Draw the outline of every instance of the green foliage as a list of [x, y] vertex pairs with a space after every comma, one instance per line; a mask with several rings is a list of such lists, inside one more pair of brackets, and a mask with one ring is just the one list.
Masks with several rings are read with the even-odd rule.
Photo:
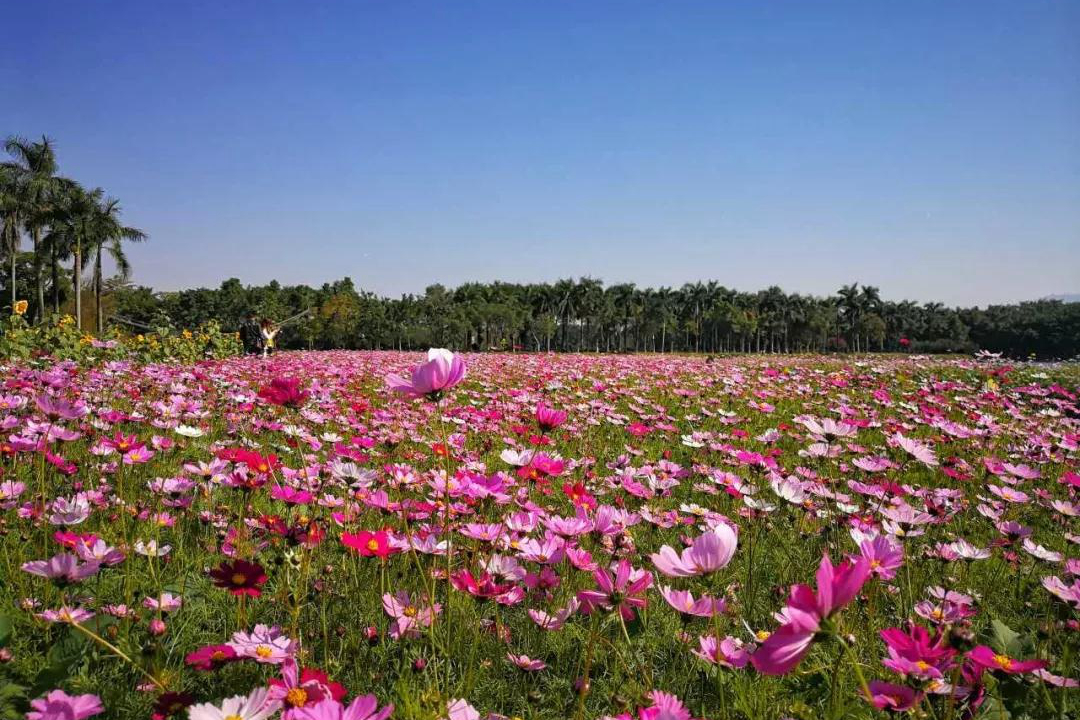
[[155, 332], [130, 336], [123, 335], [114, 327], [103, 337], [95, 337], [78, 330], [72, 316], [55, 316], [46, 322], [31, 327], [21, 315], [11, 315], [6, 321], [0, 322], [0, 359], [13, 360], [47, 359], [52, 360], [71, 360], [83, 365], [93, 365], [108, 361], [131, 360], [142, 362], [177, 362], [192, 363], [200, 360], [229, 357], [241, 353], [241, 346], [235, 333], [224, 333], [216, 322], [209, 321], [194, 331], [186, 330], [176, 333], [164, 327]]

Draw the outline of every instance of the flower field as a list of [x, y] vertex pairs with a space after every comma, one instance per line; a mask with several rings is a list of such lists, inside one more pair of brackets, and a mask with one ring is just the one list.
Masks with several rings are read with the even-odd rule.
[[0, 374], [0, 718], [401, 719], [838, 719], [892, 715], [937, 718], [1080, 718], [1080, 370], [1075, 366], [1006, 365], [998, 360], [895, 356], [710, 358], [656, 355], [464, 355], [313, 351], [164, 365], [111, 359], [94, 365], [31, 359], [11, 361]]

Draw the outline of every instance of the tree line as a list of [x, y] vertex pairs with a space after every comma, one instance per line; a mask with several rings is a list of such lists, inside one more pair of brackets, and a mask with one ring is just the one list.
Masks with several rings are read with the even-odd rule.
[[424, 349], [435, 346], [458, 349], [598, 352], [765, 352], [769, 353], [870, 351], [971, 352], [983, 349], [1015, 357], [1070, 358], [1080, 355], [1080, 304], [1049, 300], [976, 308], [948, 308], [941, 304], [885, 301], [874, 286], [850, 284], [828, 298], [785, 292], [775, 286], [756, 292], [740, 292], [712, 282], [691, 283], [678, 288], [640, 288], [627, 282], [605, 286], [600, 280], [588, 277], [547, 283], [466, 283], [453, 289], [431, 284], [424, 293], [385, 298], [356, 287], [349, 278], [315, 288], [304, 285], [284, 286], [276, 282], [248, 287], [233, 277], [217, 288], [155, 293], [149, 288], [118, 288], [113, 294], [117, 314], [141, 324], [191, 327], [213, 319], [234, 330], [248, 311], [277, 321], [307, 310], [310, 314], [284, 328], [279, 339], [284, 348]]
[[[119, 200], [60, 175], [53, 140], [10, 137], [3, 143], [8, 159], [0, 163], [0, 256], [5, 268], [0, 290], [10, 309], [25, 299], [31, 323], [64, 311], [75, 316], [78, 327], [101, 332], [111, 322], [133, 332], [155, 328], [190, 328], [212, 320], [233, 331], [249, 311], [279, 321], [308, 310], [303, 319], [287, 326], [278, 340], [282, 347], [412, 349], [440, 346], [464, 349], [631, 352], [746, 352], [873, 351], [966, 352], [984, 349], [1018, 357], [1071, 358], [1080, 354], [1080, 303], [1041, 301], [977, 308], [947, 308], [943, 304], [884, 301], [876, 287], [852, 283], [828, 298], [786, 292], [775, 286], [756, 292], [737, 291], [712, 282], [689, 283], [679, 288], [640, 288], [631, 283], [605, 285], [596, 278], [563, 279], [553, 283], [466, 283], [452, 290], [436, 284], [419, 293], [388, 299], [358, 288], [349, 278], [320, 286], [246, 286], [231, 278], [218, 288], [163, 292], [132, 286], [124, 243], [145, 241], [147, 233], [123, 223]], [[104, 278], [103, 257], [111, 257], [117, 274]], [[92, 310], [83, 303], [84, 290], [93, 294]]]

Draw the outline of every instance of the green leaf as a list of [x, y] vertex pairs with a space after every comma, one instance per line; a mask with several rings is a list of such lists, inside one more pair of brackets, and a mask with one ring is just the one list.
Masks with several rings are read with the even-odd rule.
[[1023, 645], [1021, 635], [999, 620], [996, 619], [992, 621], [992, 644], [994, 649], [1010, 657], [1021, 657]]

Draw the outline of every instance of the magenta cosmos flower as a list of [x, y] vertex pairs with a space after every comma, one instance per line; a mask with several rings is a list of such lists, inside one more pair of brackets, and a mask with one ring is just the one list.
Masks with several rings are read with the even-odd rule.
[[985, 645], [978, 645], [968, 653], [968, 658], [977, 665], [988, 670], [1004, 672], [1010, 674], [1021, 674], [1043, 669], [1049, 664], [1044, 660], [1018, 660], [997, 652]]
[[335, 700], [327, 700], [311, 707], [298, 710], [295, 717], [304, 720], [384, 720], [390, 716], [393, 710], [392, 704], [379, 709], [376, 696], [369, 694], [355, 699], [347, 707]]
[[616, 567], [614, 576], [605, 569], [599, 568], [593, 572], [598, 589], [581, 591], [576, 595], [583, 613], [590, 614], [594, 609], [618, 610], [624, 620], [631, 621], [635, 616], [634, 608], [643, 608], [648, 603], [644, 593], [651, 585], [653, 580], [652, 575], [646, 571], [632, 568], [628, 560], [622, 558]]
[[395, 392], [412, 397], [433, 396], [460, 383], [466, 375], [466, 367], [463, 361], [449, 350], [435, 348], [428, 350], [428, 361], [413, 368], [408, 379], [396, 374], [388, 374], [385, 379], [388, 387]]
[[50, 692], [44, 697], [31, 701], [31, 711], [26, 714], [27, 720], [81, 720], [102, 713], [104, 709], [98, 696], [91, 694], [69, 696], [62, 690], [57, 689]]
[[567, 412], [554, 409], [542, 402], [537, 406], [535, 414], [537, 422], [541, 429], [546, 432], [555, 429], [564, 423], [567, 418]]
[[823, 622], [852, 601], [870, 575], [870, 562], [863, 556], [852, 563], [844, 562], [834, 567], [827, 553], [822, 559], [816, 577], [818, 587], [816, 592], [807, 585], [794, 585], [787, 607], [779, 614], [785, 619], [784, 624], [766, 639], [750, 659], [759, 672], [770, 675], [783, 675], [794, 669], [809, 650]]

